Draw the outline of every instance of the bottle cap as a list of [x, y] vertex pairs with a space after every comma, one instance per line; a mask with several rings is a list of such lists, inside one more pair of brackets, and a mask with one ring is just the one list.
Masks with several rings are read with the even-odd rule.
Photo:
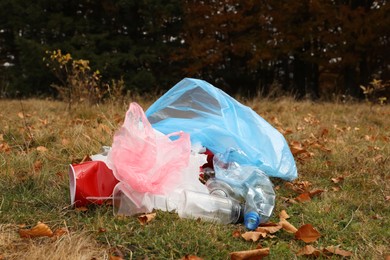
[[259, 226], [260, 222], [260, 217], [258, 213], [253, 211], [249, 211], [251, 212], [247, 212], [244, 216], [244, 221], [245, 227], [249, 230], [254, 230]]

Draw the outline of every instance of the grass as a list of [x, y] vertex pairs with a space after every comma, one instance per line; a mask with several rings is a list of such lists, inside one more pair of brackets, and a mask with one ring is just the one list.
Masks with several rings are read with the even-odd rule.
[[[176, 214], [158, 211], [156, 218], [146, 226], [141, 226], [135, 217], [122, 218], [114, 217], [110, 205], [90, 206], [87, 211], [77, 211], [70, 206], [67, 169], [69, 163], [78, 161], [86, 155], [99, 153], [102, 145], [110, 145], [115, 131], [121, 125], [128, 103], [102, 105], [91, 107], [79, 105], [68, 112], [64, 103], [44, 100], [1, 100], [0, 108], [0, 259], [108, 259], [114, 255], [119, 255], [125, 259], [179, 259], [187, 255], [196, 255], [205, 259], [229, 259], [230, 252], [254, 249], [259, 245], [270, 248], [270, 259], [290, 259], [299, 258], [295, 253], [306, 244], [294, 239], [294, 235], [280, 231], [272, 238], [261, 239], [254, 243], [232, 235], [234, 231], [246, 232], [242, 225], [217, 225], [206, 222], [180, 219]], [[318, 248], [332, 245], [353, 252], [352, 259], [383, 259], [390, 254], [389, 242], [390, 234], [390, 162], [390, 107], [358, 104], [296, 102], [289, 99], [275, 101], [255, 99], [244, 101], [275, 127], [290, 133], [285, 136], [288, 141], [301, 144], [305, 153], [296, 156], [299, 175], [296, 185], [306, 180], [311, 189], [322, 189], [326, 191], [306, 203], [291, 203], [285, 198], [294, 198], [299, 194], [289, 188], [284, 181], [273, 179], [277, 195], [276, 208], [271, 221], [277, 222], [280, 210], [286, 210], [291, 217], [288, 221], [297, 227], [310, 223], [321, 233], [321, 238], [311, 244]], [[18, 233], [20, 225], [33, 226], [39, 221], [45, 223], [52, 229], [66, 227], [69, 233], [56, 239], [46, 237], [29, 239], [21, 238]], [[135, 100], [146, 109], [154, 100]], [[332, 259], [339, 259], [335, 254]]]

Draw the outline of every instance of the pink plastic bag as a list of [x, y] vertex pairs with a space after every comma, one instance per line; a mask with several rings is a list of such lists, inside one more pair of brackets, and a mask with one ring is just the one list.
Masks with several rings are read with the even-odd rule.
[[189, 134], [182, 132], [177, 132], [167, 135], [165, 135], [153, 129], [146, 117], [144, 112], [138, 103], [131, 103], [124, 122], [120, 130], [115, 134], [112, 146], [108, 156], [108, 165], [113, 171], [116, 178], [120, 181], [125, 183], [138, 192], [148, 192], [158, 194], [170, 193], [181, 181], [181, 170], [188, 166], [191, 147], [190, 138]]

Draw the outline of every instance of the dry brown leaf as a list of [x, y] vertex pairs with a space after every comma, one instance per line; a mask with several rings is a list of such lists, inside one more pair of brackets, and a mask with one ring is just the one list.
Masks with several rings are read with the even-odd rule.
[[139, 221], [141, 225], [145, 225], [149, 223], [151, 221], [156, 217], [156, 213], [148, 213], [150, 214], [146, 214], [138, 216], [138, 221]]
[[0, 152], [10, 153], [9, 152], [11, 151], [11, 147], [7, 144], [9, 143], [1, 143], [0, 146]]
[[294, 204], [298, 204], [298, 202], [294, 199], [281, 196], [280, 198], [285, 202], [288, 203]]
[[312, 198], [323, 193], [325, 191], [321, 189], [316, 189], [311, 191], [310, 190], [309, 194], [311, 198]]
[[340, 187], [332, 187], [332, 190], [336, 192], [339, 191], [340, 191]]
[[37, 225], [30, 229], [19, 229], [19, 233], [20, 237], [25, 238], [41, 237], [44, 236], [51, 237], [53, 234], [52, 230], [45, 224], [40, 222], [38, 222]]
[[241, 235], [246, 241], [252, 240], [254, 242], [258, 241], [260, 238], [261, 237], [263, 238], [267, 236], [267, 232], [265, 231], [248, 231], [250, 232], [246, 232]]
[[45, 147], [43, 146], [39, 146], [35, 149], [39, 152], [44, 153], [48, 151], [49, 150]]
[[24, 116], [23, 112], [20, 112], [17, 114], [19, 118], [23, 119], [24, 117]]
[[306, 255], [307, 256], [313, 256], [317, 257], [321, 255], [321, 251], [319, 249], [315, 248], [311, 245], [307, 245], [305, 246], [299, 250], [296, 254], [298, 256]]
[[88, 208], [84, 206], [80, 206], [82, 207], [77, 207], [74, 209], [78, 212], [84, 212], [88, 211]]
[[390, 201], [390, 196], [385, 196], [385, 201]]
[[117, 256], [111, 255], [109, 256], [109, 260], [123, 260], [125, 259], [120, 256]]
[[292, 141], [291, 143], [290, 141], [290, 146], [291, 154], [292, 152], [293, 156], [296, 156], [303, 153], [306, 153], [307, 151], [302, 145], [300, 142], [296, 141]]
[[274, 226], [268, 226], [258, 227], [255, 231], [268, 233], [272, 234], [275, 233], [281, 229], [282, 227], [281, 225], [278, 225]]
[[231, 260], [259, 260], [263, 258], [264, 257], [268, 256], [270, 251], [269, 248], [260, 248], [262, 249], [257, 249], [245, 251], [238, 251], [230, 253]]
[[232, 236], [236, 238], [237, 238], [241, 237], [241, 233], [240, 230], [235, 230], [234, 232], [233, 230]]
[[285, 210], [282, 210], [279, 214], [279, 216], [280, 220], [285, 219], [291, 218], [290, 217]]
[[304, 192], [306, 193], [303, 193], [296, 197], [295, 199], [300, 202], [306, 202], [311, 201], [311, 198], [309, 193], [308, 192]]
[[390, 260], [390, 255], [386, 255], [385, 260]]
[[60, 237], [64, 235], [69, 233], [68, 229], [65, 227], [60, 228], [56, 229], [53, 233], [53, 237]]
[[352, 252], [340, 249], [337, 247], [333, 246], [329, 246], [323, 249], [323, 250], [326, 254], [327, 252], [338, 255], [345, 257], [348, 257], [353, 255], [353, 253]]
[[341, 182], [344, 181], [344, 177], [342, 176], [338, 176], [340, 177], [332, 178], [331, 177], [331, 181], [334, 183], [336, 183], [336, 184]]
[[202, 260], [204, 259], [195, 255], [185, 255], [184, 257], [179, 260]]
[[295, 238], [303, 241], [306, 243], [308, 243], [316, 241], [322, 235], [310, 224], [305, 224], [299, 228], [295, 234]]
[[283, 229], [289, 233], [296, 233], [298, 229], [290, 223], [285, 219], [282, 219], [279, 223], [282, 227]]
[[298, 182], [288, 182], [284, 185], [288, 188], [294, 191], [299, 193], [303, 193], [309, 191], [309, 189], [312, 184], [308, 181], [300, 181]]

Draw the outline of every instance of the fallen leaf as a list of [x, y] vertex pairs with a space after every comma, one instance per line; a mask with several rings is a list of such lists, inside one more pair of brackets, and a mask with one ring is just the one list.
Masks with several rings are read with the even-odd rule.
[[297, 182], [288, 182], [284, 185], [288, 188], [294, 191], [300, 193], [308, 192], [311, 185], [312, 184], [308, 181], [301, 181]]
[[98, 231], [100, 233], [102, 233], [107, 232], [106, 228], [100, 227]]
[[68, 229], [65, 227], [60, 228], [56, 229], [53, 233], [53, 237], [59, 237], [69, 233]]
[[353, 254], [352, 252], [340, 249], [337, 247], [333, 246], [329, 246], [323, 249], [325, 250], [322, 250], [326, 253], [328, 252], [334, 254], [346, 257], [352, 256]]
[[148, 213], [150, 214], [146, 214], [138, 216], [138, 221], [139, 221], [141, 225], [145, 225], [149, 223], [151, 221], [156, 217], [156, 213]]
[[385, 196], [385, 201], [390, 201], [390, 196]]
[[241, 232], [239, 230], [235, 230], [234, 232], [233, 230], [232, 236], [236, 238], [242, 237], [241, 236]]
[[295, 234], [295, 238], [303, 241], [306, 243], [308, 243], [316, 241], [322, 235], [310, 224], [305, 224], [299, 228]]
[[298, 202], [294, 199], [281, 196], [280, 198], [285, 202], [293, 204], [298, 204]]
[[305, 246], [299, 250], [296, 254], [298, 256], [306, 255], [307, 256], [313, 256], [317, 257], [320, 256], [321, 252], [319, 249], [315, 248], [311, 245], [307, 245]]
[[77, 207], [74, 209], [78, 212], [84, 212], [88, 211], [88, 208], [84, 206], [80, 206], [82, 207]]
[[19, 118], [23, 119], [24, 117], [24, 116], [23, 112], [20, 112], [17, 114]]
[[282, 228], [282, 226], [278, 224], [279, 225], [273, 226], [264, 226], [258, 227], [255, 231], [268, 233], [272, 234], [277, 232], [278, 231]]
[[248, 231], [250, 232], [246, 232], [241, 235], [246, 241], [252, 240], [254, 242], [258, 241], [260, 238], [261, 237], [263, 238], [267, 236], [267, 232], [265, 231], [259, 232], [261, 231]]
[[278, 223], [281, 225], [283, 229], [289, 233], [295, 233], [297, 232], [297, 228], [287, 221], [288, 220], [283, 219]]
[[290, 217], [285, 210], [282, 210], [279, 215], [280, 220], [285, 219], [291, 218]]
[[312, 198], [323, 193], [325, 191], [321, 189], [315, 189], [317, 190], [313, 190], [309, 192], [310, 197]]
[[292, 152], [293, 156], [296, 156], [303, 153], [306, 153], [307, 151], [302, 145], [300, 142], [296, 141], [292, 141], [291, 143], [290, 141], [290, 146], [291, 154]]
[[336, 192], [339, 191], [340, 191], [340, 187], [332, 187], [332, 190]]
[[331, 177], [331, 181], [334, 183], [339, 183], [343, 181], [344, 181], [344, 177], [342, 176], [338, 176], [340, 177], [332, 178]]
[[52, 230], [45, 224], [40, 222], [38, 222], [37, 225], [30, 229], [19, 229], [19, 233], [20, 237], [25, 238], [29, 238], [46, 236], [51, 237], [53, 234]]
[[204, 259], [197, 256], [193, 255], [185, 255], [184, 257], [179, 260], [202, 260]]
[[259, 260], [263, 258], [264, 257], [268, 256], [270, 251], [269, 248], [260, 248], [262, 249], [257, 249], [245, 251], [238, 251], [230, 253], [231, 260]]
[[39, 146], [35, 149], [39, 152], [42, 152], [43, 153], [48, 151], [49, 150], [45, 147], [43, 146]]
[[306, 202], [311, 201], [311, 198], [309, 193], [308, 192], [304, 192], [306, 193], [303, 193], [296, 197], [295, 199], [300, 202]]

